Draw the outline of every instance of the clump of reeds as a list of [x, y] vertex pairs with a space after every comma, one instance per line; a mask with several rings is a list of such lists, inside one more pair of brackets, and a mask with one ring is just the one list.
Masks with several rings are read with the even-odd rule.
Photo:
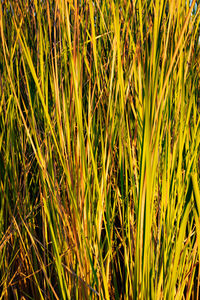
[[200, 7], [196, 1], [174, 0], [126, 0], [122, 1], [78, 0], [2, 0], [0, 4], [0, 299], [96, 299], [199, 299], [200, 211], [199, 172], [200, 166], [200, 102], [199, 37]]

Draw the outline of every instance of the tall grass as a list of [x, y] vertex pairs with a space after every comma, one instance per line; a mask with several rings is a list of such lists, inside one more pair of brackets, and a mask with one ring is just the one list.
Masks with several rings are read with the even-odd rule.
[[200, 283], [200, 201], [199, 181], [200, 170], [200, 53], [199, 38], [200, 8], [198, 1], [170, 0], [81, 1], [77, 0], [5, 0], [0, 2], [0, 218], [0, 299], [184, 299], [198, 299]]

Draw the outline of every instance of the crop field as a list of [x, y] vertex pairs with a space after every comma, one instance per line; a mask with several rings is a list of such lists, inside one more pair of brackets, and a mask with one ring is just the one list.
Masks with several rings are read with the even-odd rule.
[[0, 0], [0, 300], [77, 299], [122, 299], [157, 300], [200, 299], [200, 1], [170, 0]]

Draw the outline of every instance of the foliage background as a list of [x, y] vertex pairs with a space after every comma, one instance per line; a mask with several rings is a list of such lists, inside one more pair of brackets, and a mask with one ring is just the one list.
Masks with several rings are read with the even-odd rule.
[[75, 0], [1, 0], [0, 8], [0, 209], [0, 299], [199, 299], [200, 212], [199, 173], [200, 165], [200, 127], [199, 34], [200, 8], [198, 1], [166, 0], [81, 1]]

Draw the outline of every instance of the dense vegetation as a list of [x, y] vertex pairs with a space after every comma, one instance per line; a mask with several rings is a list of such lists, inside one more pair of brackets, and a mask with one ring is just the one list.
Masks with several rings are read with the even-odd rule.
[[0, 299], [198, 299], [200, 282], [200, 189], [200, 53], [199, 38], [200, 6], [197, 1], [173, 0], [43, 0], [1, 0], [0, 5]]

